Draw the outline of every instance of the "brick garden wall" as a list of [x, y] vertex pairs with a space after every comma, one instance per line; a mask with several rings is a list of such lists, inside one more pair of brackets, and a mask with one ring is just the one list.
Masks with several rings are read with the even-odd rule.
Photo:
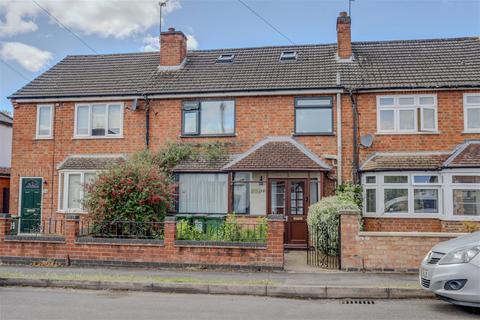
[[460, 236], [463, 233], [417, 232], [360, 232], [359, 212], [346, 212], [341, 214], [341, 267], [345, 270], [393, 271], [414, 271], [418, 270], [422, 260], [432, 247], [438, 243], [444, 241]]
[[40, 236], [33, 239], [20, 236], [10, 236], [6, 235], [10, 227], [11, 218], [0, 218], [0, 263], [31, 263], [38, 260], [56, 260], [60, 262], [75, 265], [149, 266], [198, 266], [232, 268], [267, 269], [282, 269], [284, 264], [283, 240], [284, 236], [284, 218], [272, 216], [268, 221], [267, 239], [265, 244], [248, 245], [240, 243], [219, 244], [215, 245], [198, 242], [181, 243], [175, 240], [175, 221], [165, 221], [164, 241], [155, 240], [138, 242], [132, 240], [121, 243], [113, 239], [84, 238], [78, 237], [79, 231], [79, 218], [66, 219], [64, 236], [57, 237]]

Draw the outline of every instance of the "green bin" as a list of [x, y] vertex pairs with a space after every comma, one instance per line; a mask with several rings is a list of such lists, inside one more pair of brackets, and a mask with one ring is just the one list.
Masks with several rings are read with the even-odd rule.
[[206, 230], [207, 234], [212, 235], [218, 233], [218, 230], [224, 222], [225, 220], [225, 215], [210, 215], [206, 217]]

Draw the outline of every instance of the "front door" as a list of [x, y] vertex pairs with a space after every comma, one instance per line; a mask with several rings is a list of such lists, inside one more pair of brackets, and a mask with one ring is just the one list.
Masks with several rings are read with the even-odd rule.
[[41, 220], [41, 211], [42, 189], [42, 178], [22, 178], [21, 189], [21, 204], [20, 223], [19, 232], [24, 233], [32, 233], [39, 232], [40, 228]]
[[275, 179], [270, 181], [270, 212], [273, 214], [283, 214], [286, 218], [285, 241], [286, 246], [291, 247], [305, 247], [307, 244], [307, 223], [306, 223], [308, 203], [307, 182], [305, 179]]

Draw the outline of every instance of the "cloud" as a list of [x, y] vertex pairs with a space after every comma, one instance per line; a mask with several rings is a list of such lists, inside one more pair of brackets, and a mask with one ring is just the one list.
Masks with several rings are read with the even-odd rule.
[[23, 43], [17, 42], [5, 42], [0, 48], [0, 58], [6, 61], [14, 61], [19, 64], [24, 68], [29, 71], [36, 72], [40, 70], [46, 66], [52, 58], [52, 53], [48, 51], [44, 51], [32, 46]]
[[[118, 0], [100, 1], [37, 0], [38, 3], [66, 26], [78, 32], [88, 35], [97, 35], [103, 37], [123, 38], [146, 31], [150, 28], [158, 24], [159, 17], [158, 13], [159, 9], [157, 0], [133, 1]], [[4, 19], [0, 13], [0, 35], [9, 36], [21, 33], [36, 31], [38, 28], [33, 19], [40, 14], [47, 14], [31, 1], [24, 1], [0, 0], [0, 12], [5, 12]], [[180, 0], [170, 0], [163, 9], [163, 13], [167, 14], [181, 7]], [[56, 23], [52, 18], [51, 23]]]
[[22, 1], [0, 0], [0, 12], [4, 12], [3, 17], [0, 13], [0, 36], [4, 36], [9, 37], [18, 34], [32, 32], [38, 30], [38, 26], [34, 23], [33, 18], [39, 13], [39, 9], [32, 1]]
[[[140, 49], [145, 52], [155, 51], [159, 51], [159, 38], [156, 36], [151, 35], [147, 35], [147, 36], [143, 38], [143, 45]], [[199, 44], [196, 38], [191, 34], [186, 34], [187, 40], [187, 49], [190, 50], [194, 50], [198, 49], [199, 45]]]

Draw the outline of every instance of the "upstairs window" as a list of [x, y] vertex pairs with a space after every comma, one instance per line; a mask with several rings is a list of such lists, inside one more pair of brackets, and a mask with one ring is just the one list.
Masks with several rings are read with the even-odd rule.
[[221, 101], [217, 100], [212, 100], [210, 101], [190, 101], [184, 102], [182, 110], [182, 135], [187, 135], [191, 136], [200, 135], [231, 135], [235, 133], [235, 102], [232, 100], [225, 100]]
[[316, 98], [298, 98], [295, 102], [295, 134], [333, 134], [333, 101], [331, 97], [318, 97]]
[[52, 138], [53, 116], [53, 105], [37, 105], [37, 115], [36, 134], [36, 138], [42, 139], [43, 138]]
[[377, 129], [379, 133], [405, 133], [428, 132], [433, 132], [437, 131], [437, 104], [435, 95], [399, 95], [397, 96], [379, 96], [377, 99]]
[[464, 130], [467, 131], [480, 132], [480, 94], [465, 94], [464, 99], [464, 126], [465, 126]]
[[123, 133], [123, 104], [113, 103], [111, 104], [80, 104], [76, 105], [75, 126], [75, 137], [121, 137]]

